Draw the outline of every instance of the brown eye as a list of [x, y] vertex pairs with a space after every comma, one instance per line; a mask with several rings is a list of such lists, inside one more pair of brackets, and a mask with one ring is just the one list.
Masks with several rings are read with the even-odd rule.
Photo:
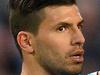
[[62, 32], [66, 30], [66, 26], [60, 26], [58, 29], [58, 31]]
[[67, 23], [63, 22], [61, 22], [61, 23], [57, 25], [57, 29], [56, 30], [60, 32], [63, 32], [68, 30], [71, 25]]
[[82, 30], [83, 26], [83, 23], [82, 25], [78, 25], [78, 29]]

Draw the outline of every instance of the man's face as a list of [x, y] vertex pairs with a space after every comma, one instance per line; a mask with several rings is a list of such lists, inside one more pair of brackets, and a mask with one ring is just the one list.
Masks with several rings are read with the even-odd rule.
[[43, 21], [42, 22], [39, 27], [38, 34], [36, 36], [36, 47], [37, 45], [36, 54], [36, 58], [41, 65], [52, 72], [65, 72], [71, 74], [76, 74], [80, 72], [81, 71], [84, 59], [83, 56], [84, 53], [83, 46], [85, 40], [81, 31], [82, 21], [82, 17], [81, 17], [76, 5], [72, 5], [68, 6], [63, 5], [61, 6], [49, 6], [43, 9], [44, 13], [45, 13], [45, 17]]

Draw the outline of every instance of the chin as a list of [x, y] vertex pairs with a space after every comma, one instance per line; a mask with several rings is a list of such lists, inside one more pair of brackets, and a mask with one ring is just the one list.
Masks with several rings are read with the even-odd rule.
[[65, 70], [61, 71], [61, 69], [58, 73], [60, 72], [61, 75], [79, 75], [81, 72], [81, 70], [75, 70], [71, 71], [73, 70], [69, 71], [63, 71]]
[[[81, 64], [80, 65], [73, 65], [73, 66], [70, 66], [66, 68], [66, 72], [70, 73], [68, 75], [77, 75], [81, 73], [83, 67], [83, 65]], [[66, 74], [67, 75], [67, 74]]]

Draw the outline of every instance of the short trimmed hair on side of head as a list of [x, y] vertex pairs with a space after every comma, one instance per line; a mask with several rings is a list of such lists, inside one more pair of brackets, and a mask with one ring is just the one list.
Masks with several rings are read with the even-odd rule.
[[21, 51], [16, 39], [17, 39], [17, 36], [20, 31], [24, 31], [31, 32], [35, 34], [37, 34], [39, 24], [40, 24], [42, 20], [41, 15], [38, 14], [41, 14], [39, 11], [44, 8], [48, 6], [59, 5], [71, 5], [76, 4], [76, 1], [74, 0], [9, 0], [9, 11], [10, 9], [9, 21], [11, 29], [13, 35], [17, 46], [20, 51], [21, 53]]

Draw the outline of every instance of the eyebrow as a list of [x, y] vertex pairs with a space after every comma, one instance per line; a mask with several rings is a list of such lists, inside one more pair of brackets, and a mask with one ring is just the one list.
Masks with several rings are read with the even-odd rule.
[[68, 25], [72, 25], [72, 23], [62, 22], [61, 22], [56, 25], [63, 25], [61, 24], [65, 25], [63, 24]]
[[79, 25], [83, 23], [84, 22], [83, 18], [77, 25]]
[[[56, 25], [56, 26], [61, 25], [67, 25], [72, 26], [74, 24], [72, 23], [65, 22], [61, 22], [57, 24]], [[79, 25], [84, 26], [81, 24], [85, 21], [82, 19], [83, 20], [79, 21], [77, 25]]]
[[[62, 22], [57, 24], [58, 25], [63, 24], [72, 25], [74, 24], [66, 22]], [[81, 21], [79, 21], [77, 25], [79, 25], [83, 23], [84, 22], [83, 18]]]

